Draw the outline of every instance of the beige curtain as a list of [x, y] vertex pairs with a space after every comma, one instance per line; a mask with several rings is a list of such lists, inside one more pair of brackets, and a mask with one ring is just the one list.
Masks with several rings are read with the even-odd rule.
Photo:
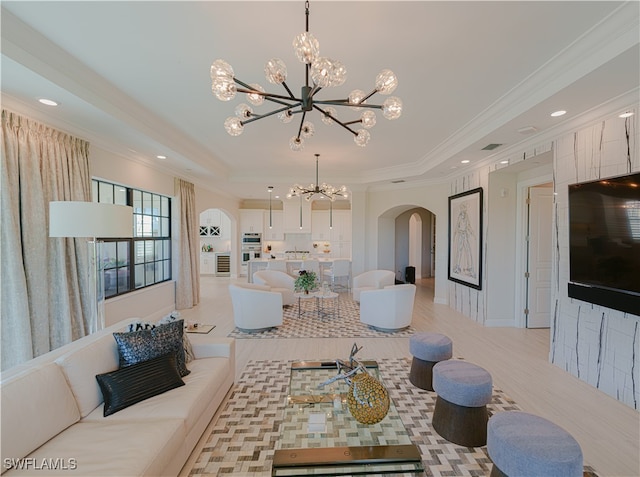
[[89, 265], [87, 239], [48, 238], [49, 202], [53, 200], [91, 200], [91, 182], [88, 157], [88, 143], [11, 112], [2, 110], [2, 133], [1, 206], [0, 221], [1, 237], [0, 256], [2, 265], [1, 284], [1, 366], [5, 369], [47, 352], [85, 335], [87, 325], [83, 316], [91, 316], [92, 296], [87, 272]]
[[200, 291], [200, 283], [198, 270], [199, 252], [199, 237], [197, 233], [199, 221], [196, 216], [194, 184], [181, 179], [175, 178], [175, 194], [177, 198], [177, 206], [173, 211], [178, 214], [178, 228], [179, 232], [178, 243], [178, 274], [176, 282], [176, 309], [182, 309], [191, 308], [199, 303]]

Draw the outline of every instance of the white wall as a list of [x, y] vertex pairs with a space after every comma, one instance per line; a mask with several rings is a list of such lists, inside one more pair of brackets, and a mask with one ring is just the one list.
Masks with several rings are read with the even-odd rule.
[[353, 232], [353, 244], [366, 243], [366, 269], [382, 268], [391, 270], [395, 269], [395, 255], [394, 251], [395, 233], [395, 218], [408, 210], [421, 207], [430, 211], [435, 215], [437, 220], [436, 245], [435, 303], [448, 304], [447, 287], [447, 219], [448, 189], [446, 184], [427, 183], [419, 186], [390, 190], [379, 190], [371, 191], [366, 194], [366, 227], [359, 228], [354, 225]]

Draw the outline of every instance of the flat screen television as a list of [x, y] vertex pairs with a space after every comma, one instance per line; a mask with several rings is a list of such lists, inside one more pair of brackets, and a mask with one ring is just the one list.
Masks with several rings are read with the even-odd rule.
[[640, 316], [640, 172], [628, 175], [569, 185], [568, 193], [569, 201], [569, 235], [570, 277], [568, 285], [568, 296]]

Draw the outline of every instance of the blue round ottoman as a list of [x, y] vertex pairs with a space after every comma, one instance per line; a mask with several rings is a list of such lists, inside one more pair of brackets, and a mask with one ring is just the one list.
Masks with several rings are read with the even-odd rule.
[[486, 445], [487, 433], [488, 412], [486, 406], [492, 399], [492, 378], [489, 372], [481, 367], [465, 361], [457, 360], [448, 360], [437, 363], [433, 368], [433, 388], [438, 395], [432, 419], [432, 424], [437, 433], [450, 442], [467, 447], [476, 447]]
[[492, 477], [512, 476], [523, 477], [583, 477], [583, 457], [581, 449], [576, 440], [565, 430], [544, 418], [523, 412], [511, 411], [494, 414], [489, 420], [487, 434], [487, 451], [493, 462]]
[[413, 357], [409, 377], [410, 382], [419, 388], [433, 392], [432, 377], [432, 370], [434, 365], [438, 362], [452, 358], [452, 342], [450, 338], [442, 334], [436, 333], [416, 333], [410, 337], [409, 348]]

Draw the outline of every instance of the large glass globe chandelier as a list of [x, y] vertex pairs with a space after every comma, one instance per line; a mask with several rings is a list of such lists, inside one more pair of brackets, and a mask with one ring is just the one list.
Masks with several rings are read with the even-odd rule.
[[[220, 101], [230, 101], [239, 93], [246, 93], [246, 100], [254, 106], [260, 106], [266, 101], [276, 104], [276, 109], [263, 114], [255, 113], [252, 107], [244, 102], [235, 108], [235, 115], [226, 119], [224, 126], [227, 132], [233, 136], [241, 135], [246, 124], [275, 115], [284, 123], [290, 123], [296, 114], [301, 114], [297, 134], [290, 139], [289, 143], [292, 150], [299, 151], [304, 148], [304, 140], [314, 135], [315, 127], [307, 118], [307, 113], [316, 110], [322, 114], [322, 121], [326, 124], [336, 123], [353, 134], [355, 143], [362, 147], [366, 146], [371, 137], [369, 129], [376, 124], [376, 109], [381, 110], [384, 117], [390, 120], [397, 119], [402, 114], [402, 102], [398, 97], [390, 96], [381, 104], [370, 104], [366, 101], [375, 94], [389, 95], [397, 88], [398, 80], [394, 73], [388, 69], [382, 70], [375, 79], [375, 88], [368, 94], [361, 90], [353, 90], [346, 99], [322, 100], [316, 98], [316, 94], [324, 88], [339, 86], [346, 82], [346, 68], [340, 61], [320, 56], [318, 40], [309, 31], [309, 2], [305, 1], [306, 30], [294, 38], [293, 45], [296, 56], [300, 62], [305, 63], [305, 85], [301, 87], [300, 97], [296, 97], [286, 83], [287, 68], [284, 62], [278, 58], [270, 59], [265, 65], [265, 77], [270, 84], [281, 84], [286, 91], [282, 94], [267, 93], [259, 84], [248, 84], [235, 77], [233, 69], [225, 60], [217, 59], [211, 65], [212, 92]], [[359, 118], [346, 121], [339, 118], [335, 106], [344, 106], [362, 111]], [[355, 125], [362, 126], [355, 130]]]

